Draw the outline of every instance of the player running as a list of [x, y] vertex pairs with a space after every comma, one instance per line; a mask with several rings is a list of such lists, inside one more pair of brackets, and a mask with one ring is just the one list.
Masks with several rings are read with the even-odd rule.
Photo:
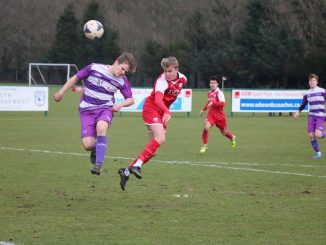
[[[102, 166], [106, 152], [107, 144], [107, 131], [112, 122], [113, 112], [118, 112], [121, 108], [133, 105], [134, 101], [128, 79], [125, 75], [129, 71], [133, 72], [136, 68], [136, 63], [132, 54], [128, 53], [122, 53], [115, 61], [112, 65], [97, 64], [93, 63], [83, 68], [68, 80], [60, 90], [54, 94], [54, 99], [57, 103], [62, 100], [64, 93], [77, 83], [81, 79], [86, 79], [85, 88], [80, 100], [79, 108], [81, 128], [81, 135], [83, 147], [88, 151], [91, 151], [90, 160], [94, 165], [90, 173], [100, 175]], [[115, 104], [114, 93], [119, 90], [126, 100]]]
[[225, 104], [225, 99], [223, 91], [219, 90], [218, 85], [218, 79], [215, 75], [210, 78], [210, 86], [211, 90], [208, 93], [208, 100], [204, 107], [200, 112], [200, 117], [208, 108], [209, 110], [207, 115], [204, 129], [202, 133], [202, 137], [203, 145], [200, 150], [200, 153], [203, 154], [208, 150], [208, 142], [209, 130], [215, 125], [225, 137], [229, 138], [231, 142], [231, 147], [236, 147], [236, 136], [232, 134], [232, 132], [228, 130], [227, 131], [226, 120], [223, 108]]
[[326, 137], [326, 133], [324, 130], [324, 124], [326, 115], [325, 108], [326, 94], [326, 90], [318, 86], [318, 76], [315, 74], [309, 74], [308, 78], [309, 82], [310, 89], [304, 94], [302, 103], [298, 110], [292, 115], [296, 119], [299, 117], [300, 113], [306, 106], [309, 102], [309, 109], [307, 125], [307, 132], [311, 142], [311, 144], [315, 152], [314, 158], [321, 158], [322, 156], [317, 140], [318, 139]]
[[146, 98], [142, 112], [143, 120], [147, 126], [149, 139], [147, 144], [138, 157], [125, 168], [121, 168], [117, 171], [120, 176], [120, 185], [122, 190], [125, 190], [125, 186], [131, 173], [140, 179], [142, 178], [141, 167], [157, 154], [157, 150], [159, 149], [160, 145], [164, 143], [166, 139], [166, 132], [167, 124], [171, 118], [171, 114], [169, 110], [170, 105], [175, 101], [181, 90], [186, 84], [187, 81], [186, 76], [179, 72], [179, 65], [177, 59], [174, 57], [170, 57], [166, 58], [163, 58], [161, 62], [161, 66], [164, 72], [156, 79], [152, 92], [149, 97]]

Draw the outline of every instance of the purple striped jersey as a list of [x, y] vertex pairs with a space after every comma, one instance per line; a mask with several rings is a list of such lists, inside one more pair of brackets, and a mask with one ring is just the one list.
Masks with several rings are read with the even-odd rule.
[[302, 106], [304, 106], [305, 107], [309, 102], [309, 114], [310, 116], [321, 117], [326, 117], [325, 108], [326, 94], [326, 90], [317, 86], [318, 87], [316, 87], [305, 92], [304, 96], [303, 97]]
[[132, 98], [132, 92], [128, 80], [126, 76], [116, 77], [112, 75], [108, 72], [107, 65], [101, 64], [96, 64], [94, 63], [87, 66], [82, 69], [76, 74], [79, 79], [86, 79], [84, 92], [81, 98], [79, 106], [79, 111], [92, 110], [100, 108], [111, 108], [115, 102], [114, 93], [119, 90], [125, 99]]

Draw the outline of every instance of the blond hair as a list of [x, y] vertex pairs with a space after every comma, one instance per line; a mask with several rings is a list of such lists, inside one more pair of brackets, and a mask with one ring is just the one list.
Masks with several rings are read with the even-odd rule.
[[164, 68], [164, 70], [170, 67], [171, 66], [175, 67], [173, 68], [178, 68], [179, 66], [178, 60], [174, 57], [166, 57], [168, 58], [163, 58], [161, 61], [161, 66], [163, 70]]

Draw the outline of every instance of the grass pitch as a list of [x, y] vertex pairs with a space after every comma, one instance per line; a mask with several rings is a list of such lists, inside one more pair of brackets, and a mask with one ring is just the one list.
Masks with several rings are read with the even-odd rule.
[[[89, 153], [83, 150], [80, 141], [80, 129], [77, 108], [79, 94], [68, 92], [61, 103], [54, 103], [51, 97], [55, 89], [51, 88], [49, 116], [45, 116], [41, 113], [20, 112], [0, 112], [0, 243], [5, 242], [17, 244], [196, 244], [326, 244], [326, 159], [312, 159], [313, 152], [306, 134], [306, 115], [295, 121], [288, 116], [270, 117], [265, 114], [240, 114], [230, 117], [230, 93], [226, 94], [228, 104], [226, 111], [228, 127], [237, 137], [238, 147], [231, 148], [229, 141], [214, 128], [210, 131], [209, 150], [204, 156], [199, 154], [204, 117], [197, 116], [206, 99], [206, 91], [195, 91], [193, 95], [193, 111], [189, 118], [184, 114], [175, 114], [168, 126], [167, 141], [160, 149], [159, 155], [143, 167], [143, 179], [139, 180], [132, 176], [127, 184], [125, 193], [120, 190], [117, 169], [128, 164], [143, 148], [147, 140], [146, 130], [139, 113], [125, 113], [116, 115], [108, 133], [108, 148], [103, 173], [99, 176], [90, 175]], [[326, 153], [326, 140], [319, 141], [322, 152]]]

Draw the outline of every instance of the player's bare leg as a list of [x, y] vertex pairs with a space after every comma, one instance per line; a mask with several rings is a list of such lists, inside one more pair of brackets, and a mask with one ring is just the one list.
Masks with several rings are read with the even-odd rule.
[[325, 131], [317, 130], [319, 129], [315, 130], [315, 137], [319, 139], [324, 138], [326, 136], [326, 132]]
[[93, 164], [95, 164], [96, 158], [96, 150], [95, 146], [96, 140], [94, 137], [86, 137], [82, 139], [82, 143], [85, 150], [90, 151], [91, 151], [90, 156], [90, 162]]
[[94, 148], [96, 139], [94, 138], [96, 137], [86, 137], [82, 138], [82, 144], [85, 150], [88, 151], [92, 151]]
[[95, 148], [96, 138], [94, 137], [86, 137], [82, 138], [82, 144], [85, 150], [87, 151], [91, 151], [90, 158], [91, 163], [93, 163], [94, 165], [96, 158], [95, 160], [96, 154]]

